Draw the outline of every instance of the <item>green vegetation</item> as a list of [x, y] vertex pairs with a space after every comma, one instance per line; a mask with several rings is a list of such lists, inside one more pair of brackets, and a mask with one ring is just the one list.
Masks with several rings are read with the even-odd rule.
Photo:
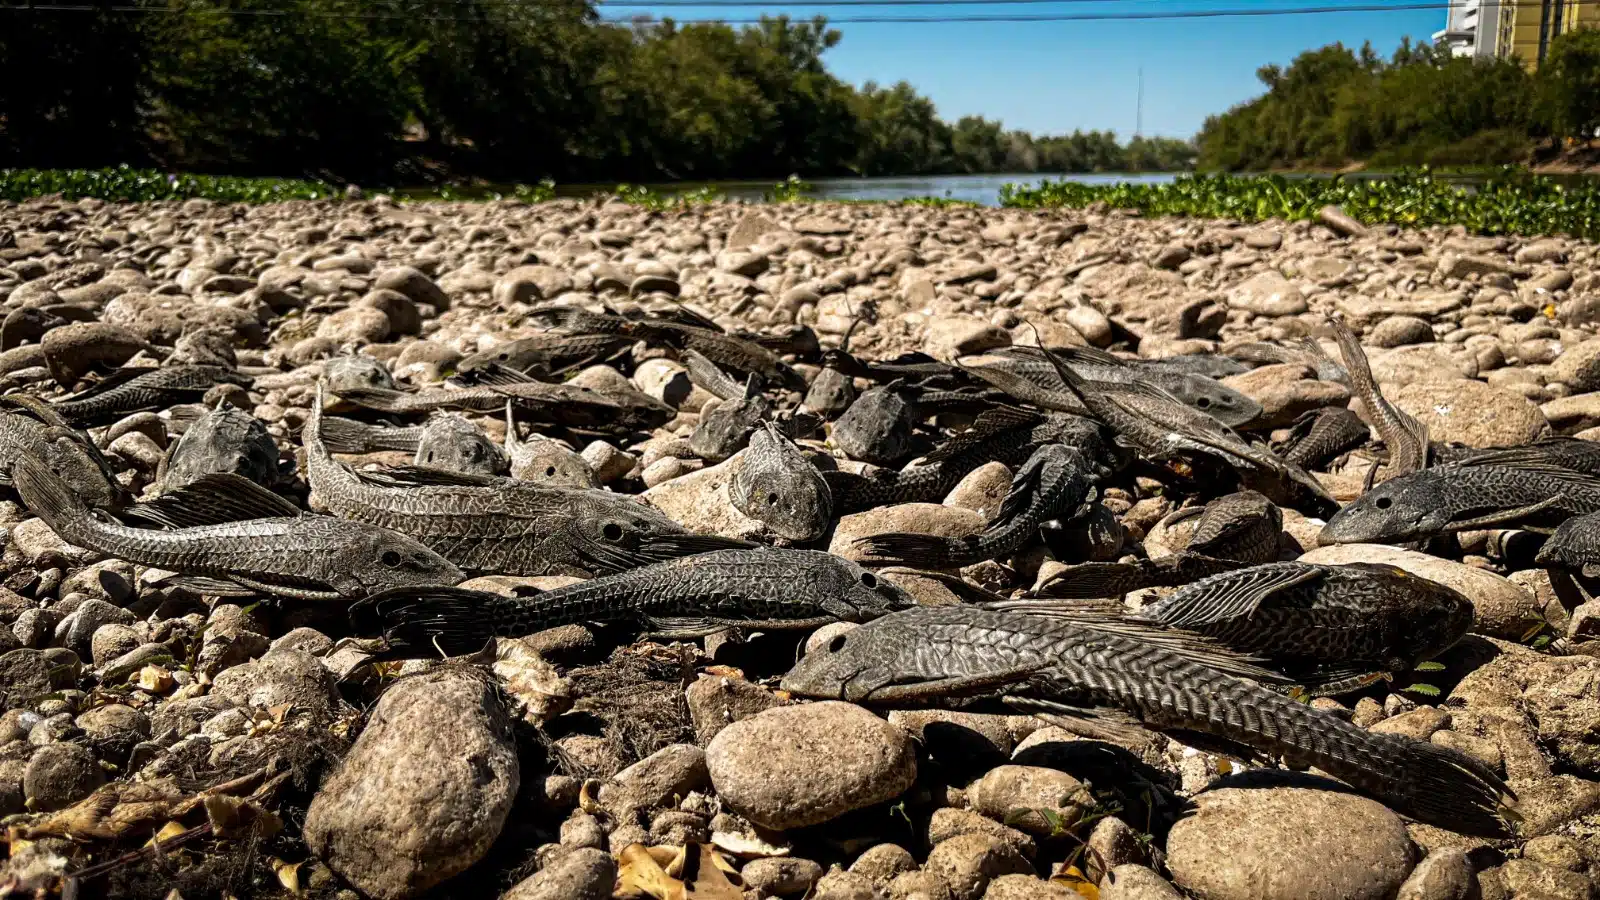
[[1517, 60], [1479, 60], [1451, 57], [1446, 49], [1404, 42], [1387, 63], [1366, 46], [1356, 53], [1338, 43], [1301, 54], [1287, 69], [1266, 65], [1257, 74], [1268, 89], [1262, 96], [1208, 119], [1197, 139], [1200, 168], [1231, 171], [1337, 168], [1358, 162], [1376, 170], [1425, 165], [1478, 167], [1527, 162], [1536, 149], [1557, 150], [1564, 139], [1591, 137], [1600, 123], [1600, 31], [1581, 29], [1557, 37], [1537, 75], [1530, 75]]
[[1032, 186], [1008, 184], [1001, 189], [1001, 205], [1022, 208], [1105, 206], [1137, 210], [1142, 214], [1210, 217], [1257, 221], [1269, 218], [1292, 220], [1313, 219], [1324, 205], [1335, 204], [1366, 224], [1389, 223], [1410, 227], [1460, 224], [1477, 233], [1538, 235], [1562, 233], [1587, 238], [1600, 237], [1600, 184], [1586, 181], [1576, 185], [1509, 166], [1474, 188], [1462, 186], [1423, 170], [1377, 180], [1309, 177], [1204, 175], [1182, 176], [1167, 185], [1133, 184], [1093, 185], [1047, 180]]
[[68, 199], [91, 198], [115, 202], [134, 202], [202, 198], [224, 202], [256, 203], [324, 199], [339, 195], [339, 190], [330, 184], [303, 180], [175, 175], [123, 167], [101, 170], [30, 170], [0, 169], [0, 200], [18, 201], [39, 196], [59, 194]]
[[1039, 138], [975, 116], [949, 124], [910, 85], [852, 87], [828, 73], [822, 58], [841, 38], [822, 18], [801, 22], [776, 17], [748, 27], [663, 21], [625, 26], [602, 22], [591, 0], [516, 3], [503, 0], [390, 0], [378, 6], [356, 0], [85, 0], [93, 12], [11, 6], [0, 13], [0, 165], [42, 168], [136, 166], [227, 174], [275, 174], [363, 184], [433, 184], [458, 180], [533, 183], [546, 177], [570, 183], [684, 181], [758, 177], [1032, 171], [1114, 171], [1186, 168], [1195, 155], [1188, 142], [1156, 139], [1121, 145], [1106, 132]]

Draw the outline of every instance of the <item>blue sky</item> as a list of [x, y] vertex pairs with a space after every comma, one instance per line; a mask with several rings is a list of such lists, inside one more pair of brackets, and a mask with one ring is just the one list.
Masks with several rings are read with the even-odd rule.
[[[1144, 67], [1143, 133], [1189, 138], [1207, 117], [1262, 92], [1254, 72], [1265, 63], [1287, 64], [1299, 52], [1339, 40], [1354, 48], [1369, 40], [1385, 56], [1407, 35], [1425, 41], [1445, 24], [1442, 9], [1195, 19], [1007, 23], [837, 24], [845, 38], [825, 59], [833, 73], [852, 83], [909, 81], [937, 104], [941, 116], [951, 121], [968, 113], [1001, 119], [1007, 126], [1044, 134], [1107, 128], [1126, 139], [1135, 127], [1137, 74]], [[1123, 13], [1168, 10], [1368, 4], [1369, 0], [1081, 0], [1075, 2], [969, 6], [891, 7], [620, 8], [601, 5], [602, 16], [648, 13], [685, 20], [703, 18], [739, 19], [786, 12], [798, 19], [824, 12], [833, 20], [852, 16]]]

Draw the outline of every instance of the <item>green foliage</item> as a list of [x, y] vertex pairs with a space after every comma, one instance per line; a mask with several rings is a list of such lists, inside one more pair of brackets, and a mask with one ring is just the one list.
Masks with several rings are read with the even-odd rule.
[[0, 165], [94, 167], [128, 162], [181, 171], [299, 176], [371, 184], [437, 184], [465, 178], [500, 184], [555, 178], [578, 183], [683, 181], [856, 173], [901, 174], [1014, 171], [1094, 171], [1186, 168], [1194, 153], [1186, 142], [1153, 140], [1122, 146], [1108, 132], [1037, 138], [976, 116], [950, 125], [908, 84], [857, 89], [830, 74], [822, 58], [841, 38], [821, 17], [800, 21], [779, 15], [746, 27], [665, 20], [628, 26], [600, 22], [592, 0], [515, 3], [498, 0], [389, 0], [378, 6], [358, 0], [132, 0], [133, 11], [106, 0], [87, 0], [103, 11], [83, 13], [44, 8], [10, 13], [0, 34]]
[[202, 198], [225, 202], [255, 203], [323, 199], [339, 195], [332, 185], [321, 182], [267, 178], [249, 178], [175, 175], [124, 166], [112, 169], [91, 170], [50, 170], [0, 169], [0, 200], [19, 201], [33, 197], [58, 194], [67, 199], [92, 198], [116, 202], [140, 202]]
[[1592, 138], [1600, 126], [1600, 30], [1581, 29], [1560, 36], [1552, 43], [1540, 70], [1538, 107], [1540, 117], [1552, 135], [1559, 138]]
[[1424, 169], [1380, 180], [1273, 176], [1249, 177], [1218, 175], [1181, 176], [1169, 184], [1133, 184], [1095, 185], [1046, 180], [1034, 185], [1005, 184], [1000, 191], [1002, 205], [1021, 208], [1082, 207], [1094, 204], [1137, 210], [1146, 215], [1199, 216], [1257, 221], [1269, 218], [1302, 220], [1314, 218], [1324, 205], [1336, 205], [1365, 223], [1391, 223], [1409, 227], [1460, 224], [1477, 233], [1534, 235], [1562, 233], [1590, 239], [1600, 236], [1600, 185], [1587, 182], [1572, 186], [1560, 180], [1507, 167], [1475, 189], [1463, 188]]
[[798, 175], [791, 174], [785, 181], [777, 183], [768, 191], [764, 193], [764, 198], [767, 202], [778, 203], [800, 202], [806, 199], [806, 195], [815, 189], [813, 185], [800, 179]]

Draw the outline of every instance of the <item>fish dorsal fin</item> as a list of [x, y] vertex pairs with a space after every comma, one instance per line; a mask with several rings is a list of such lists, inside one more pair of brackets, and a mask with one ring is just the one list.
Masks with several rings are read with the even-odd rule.
[[324, 416], [321, 423], [321, 437], [326, 448], [330, 453], [351, 454], [360, 454], [367, 452], [367, 434], [370, 426], [358, 421], [335, 416]]
[[173, 574], [154, 581], [154, 586], [180, 588], [201, 595], [226, 598], [255, 596], [259, 591], [227, 579], [188, 574]]
[[[1048, 347], [1048, 352], [1069, 365], [1077, 363], [1121, 367], [1131, 367], [1130, 362], [1107, 351], [1087, 346], [1065, 345]], [[1014, 346], [989, 352], [1018, 359], [1043, 360], [1047, 348], [1035, 346]]]
[[1043, 421], [1043, 417], [1035, 412], [1015, 406], [998, 406], [980, 413], [967, 430], [951, 437], [924, 457], [924, 464], [938, 463], [977, 447], [1003, 433], [1026, 427], [1030, 428]]
[[[506, 366], [496, 361], [488, 361], [473, 369], [470, 381], [474, 385], [499, 385], [522, 384], [538, 380], [523, 372]], [[459, 377], [451, 380], [453, 384], [463, 387], [470, 386], [467, 379]]]
[[930, 569], [913, 568], [906, 566], [892, 566], [880, 570], [885, 573], [903, 572], [921, 578], [936, 581], [947, 587], [964, 602], [987, 607], [1012, 602], [1009, 598], [967, 581], [958, 574]]
[[1130, 618], [1119, 604], [1073, 603], [1020, 600], [985, 607], [1064, 622], [1077, 627], [1112, 635], [1163, 649], [1188, 661], [1236, 676], [1264, 683], [1277, 684], [1291, 683], [1291, 679], [1263, 667], [1265, 660], [1232, 651], [1203, 635], [1171, 626]]
[[1251, 617], [1257, 610], [1270, 603], [1274, 596], [1293, 587], [1323, 578], [1325, 574], [1321, 568], [1305, 564], [1279, 563], [1227, 573], [1198, 581], [1142, 611], [1138, 618], [1177, 628], [1195, 629], [1235, 619]]
[[1490, 448], [1446, 465], [1440, 468], [1460, 468], [1484, 466], [1499, 466], [1534, 471], [1548, 471], [1573, 472], [1577, 471], [1552, 462], [1543, 450], [1548, 448], [1585, 442], [1578, 438], [1566, 437], [1545, 438], [1531, 445], [1512, 447]]
[[406, 465], [389, 467], [379, 470], [362, 470], [355, 473], [360, 480], [370, 485], [380, 487], [493, 487], [505, 485], [509, 479], [492, 476], [472, 474], [425, 466]]
[[305, 515], [304, 511], [288, 500], [244, 477], [233, 473], [217, 473], [204, 476], [188, 485], [122, 511], [119, 516], [125, 519], [176, 528], [205, 526], [261, 518], [293, 518]]

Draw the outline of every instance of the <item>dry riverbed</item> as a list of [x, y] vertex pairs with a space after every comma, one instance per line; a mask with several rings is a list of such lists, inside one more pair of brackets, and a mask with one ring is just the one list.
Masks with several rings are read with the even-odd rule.
[[[500, 644], [497, 659], [374, 663], [327, 610], [215, 601], [154, 583], [149, 571], [67, 545], [12, 499], [0, 503], [0, 814], [8, 830], [0, 897], [48, 896], [78, 872], [80, 897], [504, 897], [516, 900], [629, 896], [838, 900], [1067, 900], [1098, 889], [1101, 900], [1351, 898], [1580, 900], [1600, 893], [1600, 604], [1563, 605], [1543, 570], [1508, 564], [1503, 533], [1464, 534], [1461, 561], [1427, 558], [1428, 573], [1475, 601], [1476, 628], [1429, 678], [1438, 695], [1383, 685], [1315, 704], [1367, 727], [1458, 749], [1499, 770], [1520, 797], [1522, 837], [1499, 845], [1404, 821], [1381, 804], [1301, 774], [1244, 765], [1164, 739], [1144, 758], [1026, 716], [900, 711], [884, 717], [847, 703], [798, 703], [774, 687], [801, 647], [798, 638], [631, 643], [607, 629], [571, 626]], [[1081, 344], [1157, 357], [1326, 336], [1330, 316], [1357, 330], [1387, 397], [1428, 424], [1433, 439], [1489, 448], [1600, 429], [1600, 274], [1595, 243], [1360, 228], [1342, 219], [1292, 224], [1140, 219], [1102, 210], [1053, 212], [816, 204], [650, 210], [617, 202], [401, 204], [376, 200], [272, 205], [49, 203], [0, 205], [0, 385], [44, 393], [92, 368], [156, 357], [236, 364], [256, 373], [251, 389], [217, 389], [266, 424], [290, 472], [324, 360], [353, 352], [377, 358], [405, 386], [437, 385], [463, 357], [538, 331], [525, 314], [543, 302], [684, 304], [728, 327], [773, 333], [808, 325], [822, 342], [873, 360], [921, 350], [943, 361], [1016, 343]], [[665, 353], [627, 376], [680, 412], [646, 441], [597, 441], [550, 451], [612, 490], [638, 494], [693, 531], [762, 538], [761, 527], [731, 508], [721, 468], [696, 457], [686, 442], [708, 398]], [[968, 535], [992, 516], [1012, 474], [997, 462], [976, 471], [943, 502], [860, 512], [817, 546], [844, 553], [850, 537], [899, 530]], [[1263, 404], [1262, 437], [1316, 408], [1350, 403], [1350, 390], [1294, 362], [1263, 365], [1225, 381]], [[173, 438], [163, 417], [142, 412], [94, 434], [127, 487], [152, 491]], [[1106, 490], [1107, 559], [1175, 537], [1159, 524], [1175, 505], [1144, 480]], [[1028, 588], [1063, 562], [1036, 546], [1007, 565], [984, 562], [966, 574], [996, 589]], [[1317, 523], [1285, 511], [1290, 550], [1326, 562], [1394, 559], [1395, 550], [1365, 545], [1315, 551]], [[1371, 459], [1358, 453], [1318, 477], [1338, 500], [1357, 497]], [[42, 330], [21, 308], [65, 307], [85, 322]], [[566, 579], [485, 577], [478, 585], [504, 591]], [[920, 599], [950, 601], [935, 582], [907, 580]], [[506, 426], [499, 414], [472, 417], [498, 442]], [[410, 462], [391, 452], [349, 462]]]

